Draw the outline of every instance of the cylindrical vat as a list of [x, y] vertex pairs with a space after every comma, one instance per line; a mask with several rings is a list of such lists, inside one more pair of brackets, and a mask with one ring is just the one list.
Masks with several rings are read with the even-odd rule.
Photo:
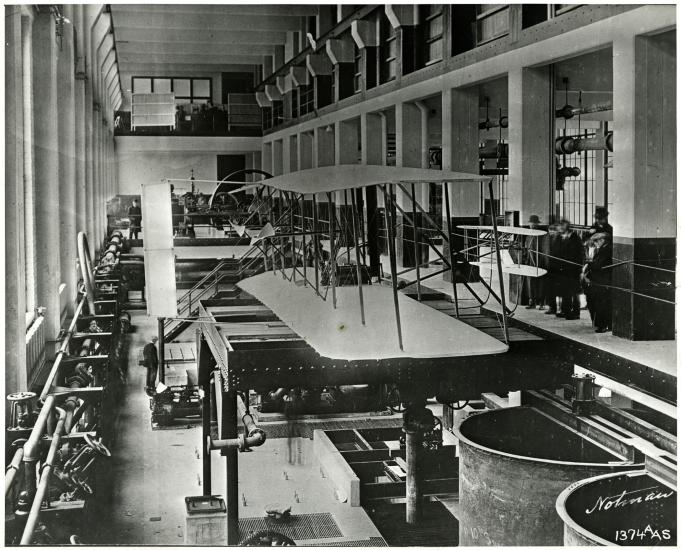
[[632, 471], [592, 477], [572, 484], [559, 495], [555, 508], [564, 523], [564, 545], [569, 546], [599, 546], [604, 545], [639, 546], [650, 546], [655, 545], [676, 546], [677, 492], [653, 478], [643, 471]]
[[532, 407], [513, 407], [485, 412], [471, 416], [462, 422], [456, 433], [460, 441], [459, 454], [459, 545], [464, 546], [522, 546], [563, 545], [562, 521], [555, 510], [555, 503], [560, 492], [575, 481], [601, 474], [634, 469], [638, 467], [588, 440]]

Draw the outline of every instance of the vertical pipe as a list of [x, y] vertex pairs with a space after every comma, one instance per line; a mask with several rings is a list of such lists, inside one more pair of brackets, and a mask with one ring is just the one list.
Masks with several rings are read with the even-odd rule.
[[352, 217], [353, 237], [355, 244], [356, 268], [356, 272], [358, 288], [360, 309], [362, 324], [366, 326], [365, 317], [362, 281], [361, 263], [359, 243], [357, 238], [358, 228], [358, 219], [354, 192], [351, 193], [352, 207]]
[[158, 345], [159, 363], [159, 367], [158, 378], [160, 383], [165, 383], [165, 359], [164, 352], [165, 354], [164, 343], [164, 327], [165, 317], [158, 317], [158, 337], [159, 341]]
[[507, 311], [505, 299], [505, 291], [503, 277], [501, 257], [500, 253], [498, 232], [497, 228], [496, 213], [494, 206], [493, 183], [493, 179], [490, 179], [489, 184], [490, 197], [492, 206], [492, 217], [494, 241], [499, 279], [502, 310], [502, 316], [504, 335], [506, 343], [508, 344], [508, 332], [506, 315]]
[[415, 201], [416, 194], [415, 193], [415, 184], [413, 182], [411, 186], [413, 226], [414, 249], [415, 259], [416, 279], [417, 297], [418, 301], [421, 301], [421, 288], [420, 267], [421, 259], [419, 238], [417, 232], [417, 209]]
[[[227, 545], [237, 545], [239, 541], [238, 522], [238, 507], [239, 503], [238, 494], [238, 450], [236, 445], [223, 450], [226, 460], [226, 497], [227, 519]], [[222, 422], [224, 438], [229, 439], [234, 439], [238, 437], [237, 422], [237, 395], [235, 389], [230, 387], [230, 391], [223, 392], [222, 407]]]
[[205, 368], [201, 357], [203, 346], [201, 330], [197, 328], [196, 333], [196, 347], [197, 363], [199, 370], [199, 377], [203, 379], [202, 386], [203, 390], [202, 407], [202, 473], [203, 495], [208, 496], [212, 494], [212, 483], [211, 460], [210, 451], [207, 447], [206, 443], [210, 437], [211, 417], [211, 377], [208, 372], [201, 372], [202, 368]]
[[[450, 209], [449, 194], [449, 182], [443, 182], [444, 190], [444, 201], [446, 206], [447, 228], [448, 245], [450, 261], [452, 282], [454, 302], [455, 304], [455, 314], [458, 319], [459, 313], [458, 296], [456, 282], [455, 262], [454, 258], [452, 238], [452, 225]], [[492, 197], [492, 189], [490, 186], [490, 192]], [[491, 212], [495, 212], [493, 208]]]
[[386, 208], [386, 223], [388, 234], [388, 243], [392, 286], [394, 302], [396, 321], [398, 340], [400, 350], [403, 350], [403, 344], [398, 294], [397, 283], [397, 275], [394, 234], [393, 219], [393, 212], [392, 199], [389, 193], [386, 185], [384, 185], [383, 190]]
[[423, 437], [422, 431], [418, 430], [409, 429], [405, 427], [405, 450], [407, 470], [406, 475], [406, 522], [411, 525], [417, 524], [421, 521], [422, 511], [421, 501], [422, 499], [422, 491], [420, 475], [420, 467], [419, 460], [421, 452]]
[[330, 277], [332, 288], [332, 299], [334, 310], [337, 306], [336, 293], [336, 259], [335, 236], [335, 226], [336, 219], [335, 204], [331, 198], [331, 193], [327, 193], [329, 208], [329, 222], [330, 226], [329, 230], [330, 236], [330, 268], [331, 270]]

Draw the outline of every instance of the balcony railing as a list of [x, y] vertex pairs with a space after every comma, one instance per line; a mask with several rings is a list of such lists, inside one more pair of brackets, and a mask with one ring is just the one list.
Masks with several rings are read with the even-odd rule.
[[132, 129], [130, 111], [116, 111], [115, 116], [115, 136], [158, 136], [167, 135], [190, 136], [262, 136], [262, 119], [260, 109], [255, 101], [255, 94], [228, 94], [228, 104], [177, 104], [175, 115], [175, 128], [146, 126], [137, 125]]

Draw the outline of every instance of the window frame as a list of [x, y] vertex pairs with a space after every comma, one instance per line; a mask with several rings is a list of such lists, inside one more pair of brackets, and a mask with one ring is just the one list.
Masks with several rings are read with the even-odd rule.
[[[151, 79], [151, 93], [156, 93], [154, 90], [154, 80], [170, 80], [171, 84], [171, 92], [174, 93], [175, 85], [175, 80], [189, 80], [190, 86], [190, 96], [175, 96], [176, 104], [178, 99], [183, 100], [191, 104], [195, 103], [195, 100], [201, 100], [207, 103], [213, 103], [213, 79], [210, 77], [200, 77], [178, 76], [169, 77], [167, 76], [150, 76], [138, 75], [131, 78], [132, 93], [135, 93], [135, 79]], [[194, 81], [208, 81], [209, 87], [209, 96], [199, 95], [195, 95], [194, 90]]]
[[[444, 60], [444, 38], [445, 30], [444, 26], [445, 18], [444, 4], [429, 4], [422, 6], [422, 10], [432, 10], [435, 6], [439, 6], [439, 10], [434, 12], [430, 11], [427, 15], [423, 13], [423, 31], [425, 55], [428, 59], [424, 62], [424, 67]], [[441, 43], [439, 58], [430, 59], [430, 45], [438, 41]], [[439, 34], [434, 36], [430, 36], [430, 30], [434, 20], [440, 18], [441, 30]]]

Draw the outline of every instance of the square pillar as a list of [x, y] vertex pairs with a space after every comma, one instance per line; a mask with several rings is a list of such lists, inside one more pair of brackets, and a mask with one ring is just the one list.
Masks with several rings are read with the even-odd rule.
[[59, 210], [59, 186], [54, 182], [59, 173], [59, 140], [57, 118], [57, 57], [58, 53], [53, 16], [46, 12], [34, 15], [32, 44], [33, 52], [33, 94], [35, 155], [34, 160], [35, 192], [35, 221], [37, 276], [37, 305], [46, 308], [45, 317], [48, 345], [46, 350], [49, 357], [53, 352], [53, 347], [60, 328], [60, 297], [58, 292], [61, 274], [60, 259], [60, 237], [59, 216], [55, 215]]
[[303, 170], [313, 168], [316, 163], [313, 162], [314, 150], [314, 134], [311, 132], [304, 132], [297, 135], [298, 146], [297, 157], [298, 170]]
[[613, 334], [632, 340], [673, 339], [675, 326], [674, 305], [659, 300], [673, 302], [675, 274], [654, 268], [674, 270], [676, 261], [676, 51], [674, 32], [653, 36], [622, 36], [613, 42], [613, 93], [615, 141], [613, 155], [614, 184], [611, 190], [610, 222], [614, 230], [613, 256], [619, 262], [628, 262], [613, 269], [613, 286], [627, 290], [612, 290], [613, 320]]
[[283, 174], [283, 140], [276, 140], [272, 142], [272, 175], [277, 176]]
[[313, 167], [331, 166], [335, 164], [335, 132], [334, 125], [328, 125], [315, 128], [314, 131], [314, 154], [313, 161], [316, 165]]
[[359, 133], [358, 120], [354, 119], [355, 120], [343, 121], [336, 123], [335, 128], [335, 164], [357, 164], [359, 160]]
[[509, 171], [506, 210], [519, 210], [521, 221], [525, 221], [534, 213], [543, 221], [548, 223], [552, 210], [553, 196], [551, 183], [555, 175], [553, 81], [549, 66], [538, 68], [525, 68], [513, 69], [508, 73], [509, 141]]

